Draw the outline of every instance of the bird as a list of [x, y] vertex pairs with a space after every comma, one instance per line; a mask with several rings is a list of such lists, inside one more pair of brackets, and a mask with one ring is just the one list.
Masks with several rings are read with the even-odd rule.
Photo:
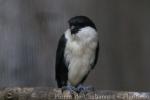
[[82, 92], [88, 91], [89, 89], [90, 88], [83, 85], [83, 84], [92, 69], [94, 69], [96, 64], [98, 60], [99, 49], [99, 45], [98, 34], [96, 26], [92, 20], [86, 16], [77, 16], [70, 18], [68, 21], [68, 28], [61, 36], [58, 42], [58, 44], [56, 52], [55, 74], [55, 80], [56, 78], [58, 88], [62, 88], [71, 91], [75, 91], [79, 93]]

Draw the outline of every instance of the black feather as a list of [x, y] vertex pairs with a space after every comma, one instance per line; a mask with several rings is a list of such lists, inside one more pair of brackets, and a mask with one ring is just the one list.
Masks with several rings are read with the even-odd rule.
[[56, 73], [55, 71], [56, 77], [56, 79], [58, 87], [60, 88], [67, 85], [68, 75], [68, 69], [65, 63], [64, 54], [64, 52], [67, 40], [66, 39], [64, 34], [63, 34], [60, 39], [58, 45], [56, 53], [56, 64], [55, 68], [57, 69], [55, 69]]

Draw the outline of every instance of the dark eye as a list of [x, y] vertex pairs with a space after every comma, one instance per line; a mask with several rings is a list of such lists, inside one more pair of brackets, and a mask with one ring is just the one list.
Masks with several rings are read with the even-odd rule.
[[75, 26], [73, 24], [70, 28], [71, 30], [75, 29]]

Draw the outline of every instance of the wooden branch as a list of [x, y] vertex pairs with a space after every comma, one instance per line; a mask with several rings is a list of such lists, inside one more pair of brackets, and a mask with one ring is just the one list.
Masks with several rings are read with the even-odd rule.
[[69, 99], [86, 100], [118, 100], [150, 100], [150, 93], [142, 92], [131, 92], [119, 91], [101, 90], [96, 90], [95, 92], [91, 92], [86, 94], [79, 94], [75, 93], [72, 95], [67, 91], [66, 91], [62, 93], [61, 89], [60, 89], [45, 87], [25, 88], [16, 87], [12, 88], [1, 88], [0, 91], [0, 100], [56, 100], [54, 99], [63, 100]]

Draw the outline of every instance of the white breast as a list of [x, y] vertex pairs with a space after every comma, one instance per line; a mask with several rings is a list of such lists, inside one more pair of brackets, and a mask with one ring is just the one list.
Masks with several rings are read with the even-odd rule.
[[67, 42], [65, 50], [65, 55], [64, 55], [66, 59], [67, 64], [69, 64], [68, 70], [69, 68], [68, 77], [68, 81], [73, 85], [77, 85], [91, 69], [91, 64], [93, 63], [95, 56], [95, 52], [97, 44], [97, 33], [94, 28], [88, 27], [84, 27], [86, 28], [82, 28], [76, 35], [71, 35], [70, 30], [67, 30], [65, 34], [66, 39], [67, 37]]

